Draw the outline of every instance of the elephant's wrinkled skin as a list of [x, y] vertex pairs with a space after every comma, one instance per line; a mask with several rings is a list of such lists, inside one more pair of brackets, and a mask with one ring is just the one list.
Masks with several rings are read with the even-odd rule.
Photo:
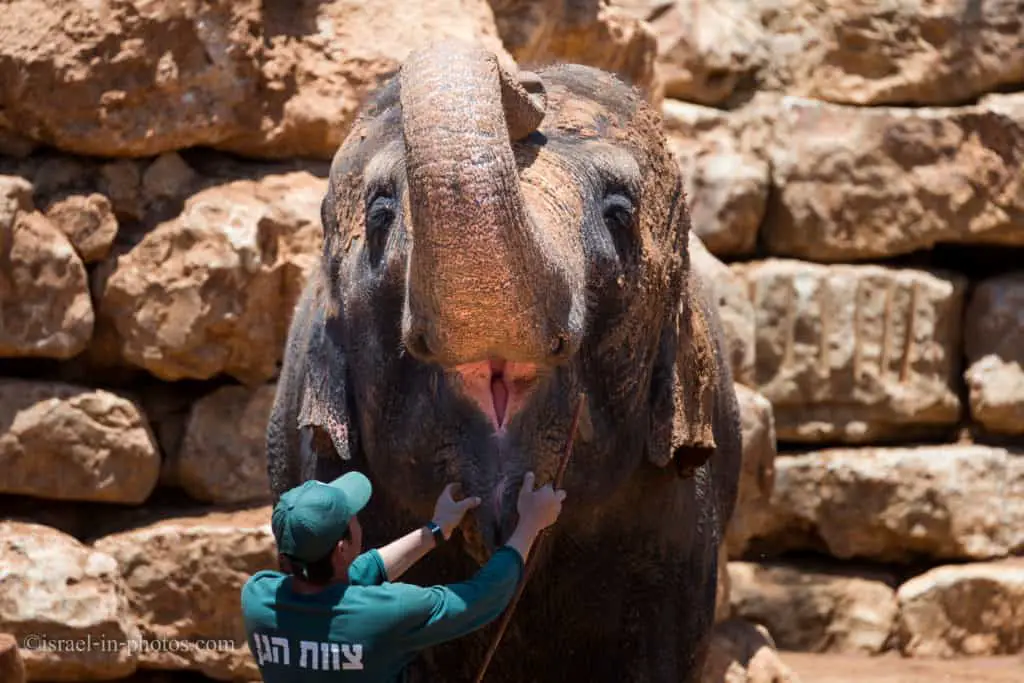
[[[362, 518], [369, 545], [381, 544], [425, 522], [445, 481], [461, 481], [464, 494], [483, 496], [460, 538], [428, 555], [404, 580], [429, 583], [463, 580], [514, 527], [516, 492], [526, 469], [534, 469], [541, 485], [554, 476], [578, 392], [586, 391], [588, 407], [565, 480], [569, 495], [538, 572], [532, 577], [488, 673], [488, 681], [678, 682], [698, 680], [714, 611], [717, 550], [735, 499], [740, 455], [740, 422], [714, 301], [707, 300], [688, 262], [689, 217], [679, 172], [660, 131], [660, 118], [635, 92], [604, 72], [581, 66], [556, 66], [512, 79], [489, 54], [453, 43], [412, 55], [398, 76], [371, 102], [335, 157], [323, 209], [325, 238], [322, 267], [312, 276], [294, 316], [268, 436], [269, 470], [275, 495], [307, 478], [327, 479], [355, 467], [371, 476], [376, 494]], [[428, 680], [471, 681], [496, 625], [435, 649], [418, 664]]]

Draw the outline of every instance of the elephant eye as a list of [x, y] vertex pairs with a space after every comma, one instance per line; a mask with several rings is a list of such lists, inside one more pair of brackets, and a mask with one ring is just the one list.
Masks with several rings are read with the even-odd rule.
[[633, 223], [633, 215], [636, 209], [633, 204], [633, 200], [623, 193], [612, 193], [604, 197], [604, 204], [602, 211], [604, 222], [612, 233], [623, 230], [629, 230]]
[[618, 192], [608, 194], [604, 199], [603, 206], [603, 218], [608, 228], [614, 233], [621, 231], [628, 231], [633, 223], [635, 209], [633, 201], [626, 195]]
[[379, 192], [371, 196], [366, 212], [366, 229], [368, 238], [372, 238], [373, 234], [385, 231], [389, 227], [395, 216], [395, 199], [389, 193]]

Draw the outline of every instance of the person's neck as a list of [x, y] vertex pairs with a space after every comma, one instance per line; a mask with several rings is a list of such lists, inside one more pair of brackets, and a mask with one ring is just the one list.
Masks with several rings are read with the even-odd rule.
[[321, 585], [310, 583], [296, 576], [291, 576], [292, 590], [297, 593], [304, 594], [314, 594], [330, 588], [341, 581], [338, 577], [333, 578], [330, 582]]

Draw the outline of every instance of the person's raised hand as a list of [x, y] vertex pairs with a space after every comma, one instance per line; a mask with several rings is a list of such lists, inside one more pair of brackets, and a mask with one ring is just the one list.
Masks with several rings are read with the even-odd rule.
[[556, 491], [550, 483], [534, 491], [535, 476], [533, 472], [527, 472], [524, 477], [518, 500], [517, 509], [519, 516], [519, 524], [533, 532], [538, 533], [555, 522], [560, 514], [563, 502], [566, 496], [566, 491], [561, 489]]
[[455, 500], [454, 495], [456, 495], [460, 487], [458, 483], [452, 482], [447, 485], [438, 498], [436, 503], [432, 521], [442, 528], [445, 540], [449, 539], [454, 530], [461, 522], [465, 512], [479, 505], [481, 501], [480, 497], [473, 496]]

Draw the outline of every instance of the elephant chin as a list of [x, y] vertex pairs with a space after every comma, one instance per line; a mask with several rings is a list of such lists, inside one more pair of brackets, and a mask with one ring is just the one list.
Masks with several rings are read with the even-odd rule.
[[458, 380], [456, 384], [462, 394], [471, 400], [488, 420], [498, 435], [503, 435], [511, 419], [527, 405], [538, 381], [538, 366], [532, 363], [512, 362], [500, 358], [490, 360], [459, 365], [454, 368]]

